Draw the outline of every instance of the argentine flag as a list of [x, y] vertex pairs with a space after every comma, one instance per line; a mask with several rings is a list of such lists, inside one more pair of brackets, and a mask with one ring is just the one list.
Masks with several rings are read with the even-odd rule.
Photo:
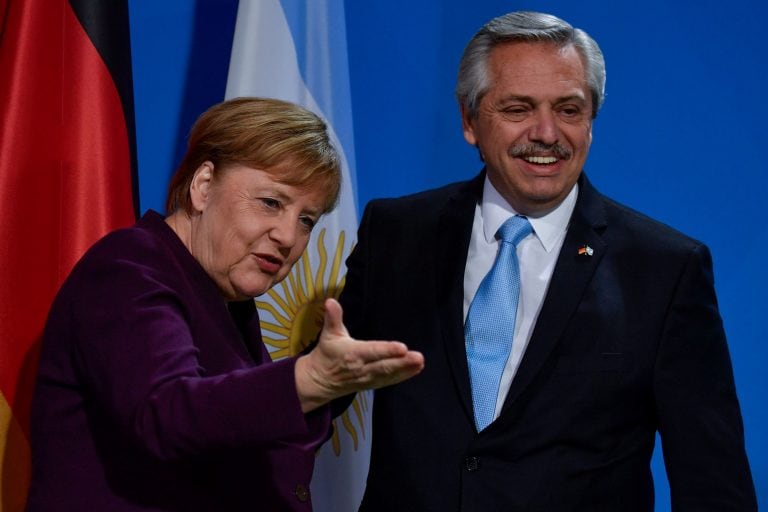
[[[284, 281], [257, 300], [264, 340], [274, 359], [296, 354], [317, 336], [322, 320], [321, 306], [327, 296], [338, 298], [343, 286], [346, 270], [344, 262], [354, 244], [357, 225], [354, 186], [354, 154], [351, 104], [347, 58], [344, 8], [342, 0], [240, 0], [225, 97], [254, 96], [277, 98], [299, 104], [319, 115], [327, 122], [334, 143], [343, 158], [343, 179], [339, 204], [334, 211], [323, 217], [315, 229], [305, 254]], [[349, 410], [335, 420], [335, 435], [321, 450], [316, 463], [311, 492], [314, 509], [319, 512], [344, 512], [357, 510], [361, 500], [368, 469], [371, 432], [370, 416], [372, 392], [358, 394]]]

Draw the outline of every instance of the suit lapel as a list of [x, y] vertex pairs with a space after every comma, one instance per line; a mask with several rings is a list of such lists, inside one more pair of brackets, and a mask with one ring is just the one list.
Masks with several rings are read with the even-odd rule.
[[474, 419], [466, 355], [463, 322], [463, 278], [474, 216], [475, 207], [481, 197], [485, 172], [472, 180], [447, 201], [438, 222], [437, 273], [436, 280], [438, 284], [437, 305], [445, 351], [458, 393], [465, 411], [470, 419]]
[[[548, 290], [528, 346], [509, 390], [502, 412], [506, 411], [530, 384], [538, 373], [557, 344], [580, 302], [584, 292], [605, 252], [605, 244], [601, 236], [602, 231], [605, 226], [605, 214], [601, 197], [582, 173], [579, 183], [579, 195], [558, 260], [553, 273]], [[579, 248], [591, 247], [592, 255], [579, 254]]]

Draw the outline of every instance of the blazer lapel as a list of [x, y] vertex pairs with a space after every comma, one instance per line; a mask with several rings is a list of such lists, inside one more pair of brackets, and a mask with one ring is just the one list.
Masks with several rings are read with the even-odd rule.
[[[243, 345], [255, 363], [260, 364], [265, 361], [270, 361], [268, 350], [262, 341], [262, 338], [258, 313], [253, 299], [249, 299], [245, 301], [228, 302], [227, 307], [238, 331], [239, 337], [243, 341]], [[242, 347], [238, 343], [238, 349]]]
[[[542, 367], [557, 344], [582, 298], [584, 292], [605, 252], [605, 246], [601, 234], [606, 224], [602, 199], [583, 173], [579, 181], [579, 195], [558, 260], [556, 264], [544, 302], [527, 348], [511, 386], [501, 412], [506, 411], [530, 384]], [[580, 249], [591, 248], [591, 254], [579, 254]]]
[[474, 417], [466, 356], [463, 321], [463, 279], [474, 216], [474, 210], [481, 197], [485, 173], [482, 172], [447, 201], [438, 223], [437, 271], [436, 282], [438, 283], [437, 306], [446, 354], [460, 399], [467, 415], [473, 421]]

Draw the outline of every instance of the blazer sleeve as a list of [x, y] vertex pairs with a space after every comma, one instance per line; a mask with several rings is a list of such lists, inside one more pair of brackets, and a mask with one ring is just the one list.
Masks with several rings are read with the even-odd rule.
[[710, 250], [699, 244], [690, 253], [669, 308], [656, 363], [654, 391], [665, 463], [670, 484], [672, 507], [674, 511], [738, 511], [757, 510], [755, 493], [745, 451], [743, 427], [725, 335], [716, 300]]
[[[244, 364], [225, 372], [207, 373], [198, 359], [199, 348], [193, 334], [190, 325], [196, 312], [186, 307], [184, 294], [164, 280], [162, 273], [129, 260], [95, 265], [86, 286], [82, 286], [69, 313], [68, 328], [74, 331], [72, 350], [73, 363], [91, 401], [127, 436], [159, 459], [174, 460], [220, 453], [224, 451], [267, 447], [287, 443], [309, 444], [324, 439], [329, 429], [330, 418], [328, 406], [306, 415], [301, 412], [294, 380], [295, 358], [260, 365]], [[222, 325], [211, 325], [210, 335], [217, 334]], [[229, 318], [222, 300], [222, 318]]]

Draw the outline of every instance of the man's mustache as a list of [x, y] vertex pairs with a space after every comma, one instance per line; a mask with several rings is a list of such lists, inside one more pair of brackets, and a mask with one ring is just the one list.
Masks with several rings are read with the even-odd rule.
[[558, 159], [567, 160], [571, 158], [572, 152], [567, 148], [556, 143], [552, 144], [534, 143], [528, 144], [516, 144], [509, 148], [508, 153], [512, 158], [531, 156], [540, 156], [549, 155], [557, 157]]

